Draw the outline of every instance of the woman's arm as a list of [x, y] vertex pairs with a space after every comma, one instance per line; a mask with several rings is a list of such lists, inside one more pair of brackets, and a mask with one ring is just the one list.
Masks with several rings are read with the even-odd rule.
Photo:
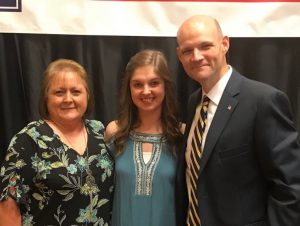
[[15, 200], [11, 198], [6, 199], [8, 200], [2, 201], [0, 203], [0, 226], [21, 226], [21, 216], [19, 208]]
[[117, 131], [118, 130], [117, 121], [111, 121], [106, 127], [105, 133], [104, 135], [105, 141], [109, 141], [114, 135]]
[[184, 134], [186, 126], [186, 124], [184, 123], [180, 123], [180, 131], [183, 135]]

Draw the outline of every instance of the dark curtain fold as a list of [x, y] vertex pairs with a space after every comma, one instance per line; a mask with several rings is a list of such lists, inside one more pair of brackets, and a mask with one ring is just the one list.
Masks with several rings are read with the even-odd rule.
[[[176, 39], [172, 37], [143, 37], [121, 36], [96, 36], [25, 34], [15, 34], [1, 33], [0, 38], [0, 107], [0, 162], [4, 156], [11, 137], [29, 122], [39, 118], [38, 111], [38, 101], [43, 71], [50, 62], [58, 58], [69, 58], [77, 61], [85, 67], [89, 75], [90, 82], [95, 98], [95, 111], [91, 117], [101, 120], [105, 124], [114, 119], [117, 110], [118, 92], [121, 82], [124, 69], [130, 57], [141, 49], [150, 48], [161, 50], [166, 54], [176, 82], [178, 99], [180, 103], [182, 117], [184, 121], [186, 114], [188, 96], [199, 86], [188, 78], [177, 59], [176, 52]], [[295, 120], [295, 127], [300, 131], [300, 80], [299, 76], [300, 70], [299, 58], [300, 54], [300, 38], [231, 38], [231, 46], [228, 55], [228, 62], [243, 74], [250, 78], [270, 84], [285, 92], [289, 96]]]

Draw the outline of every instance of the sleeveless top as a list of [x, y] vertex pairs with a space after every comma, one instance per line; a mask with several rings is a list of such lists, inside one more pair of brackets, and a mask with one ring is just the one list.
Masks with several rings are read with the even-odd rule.
[[[126, 142], [122, 153], [115, 156], [115, 191], [113, 205], [112, 222], [112, 226], [172, 226], [176, 225], [175, 218], [175, 190], [176, 156], [170, 151], [170, 147], [166, 144], [166, 139], [159, 134], [148, 134], [131, 131], [128, 141]], [[143, 143], [152, 143], [152, 154], [150, 159], [146, 164], [144, 161], [142, 147]], [[117, 153], [114, 146], [111, 142], [109, 145], [113, 153]]]

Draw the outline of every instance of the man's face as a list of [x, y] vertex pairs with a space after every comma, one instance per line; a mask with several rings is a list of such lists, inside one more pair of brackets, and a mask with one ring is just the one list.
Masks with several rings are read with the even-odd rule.
[[197, 23], [195, 24], [188, 24], [182, 27], [179, 33], [178, 40], [177, 54], [187, 74], [194, 80], [198, 82], [202, 85], [209, 84], [213, 85], [220, 79], [223, 74], [223, 69], [226, 64], [226, 60], [225, 56], [228, 49], [229, 43], [228, 37], [221, 37], [217, 30], [213, 25], [204, 23]]

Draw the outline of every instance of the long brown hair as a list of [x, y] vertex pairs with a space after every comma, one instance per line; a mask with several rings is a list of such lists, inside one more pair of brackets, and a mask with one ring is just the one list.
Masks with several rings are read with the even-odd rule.
[[163, 79], [165, 86], [165, 97], [162, 104], [162, 110], [161, 117], [163, 136], [167, 139], [167, 143], [171, 146], [173, 151], [181, 136], [178, 118], [178, 110], [175, 86], [174, 82], [171, 76], [170, 70], [166, 58], [162, 52], [155, 50], [142, 50], [131, 57], [126, 67], [120, 94], [120, 100], [118, 117], [117, 121], [118, 129], [115, 135], [115, 143], [118, 154], [123, 151], [124, 145], [129, 136], [129, 132], [139, 126], [137, 106], [133, 103], [131, 96], [130, 87], [130, 81], [132, 76], [136, 69], [142, 67], [150, 65], [154, 67], [154, 72]]

